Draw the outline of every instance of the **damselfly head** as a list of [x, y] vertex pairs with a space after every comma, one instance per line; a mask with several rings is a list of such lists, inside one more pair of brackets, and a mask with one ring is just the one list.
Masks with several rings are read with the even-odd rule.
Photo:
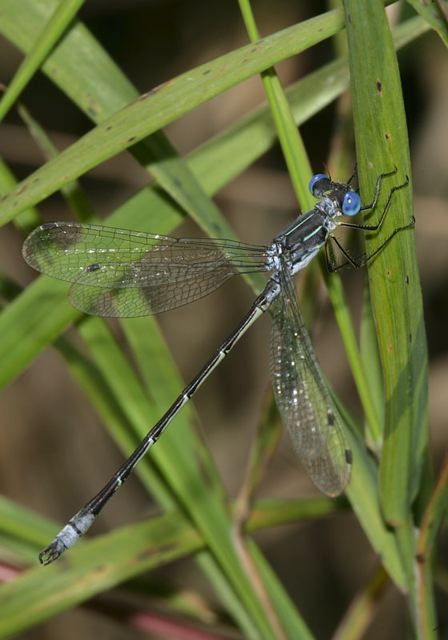
[[309, 184], [309, 189], [312, 195], [318, 198], [329, 198], [336, 203], [340, 212], [347, 216], [355, 216], [360, 210], [361, 206], [361, 202], [359, 194], [351, 189], [349, 184], [333, 182], [330, 177], [324, 174], [315, 174]]

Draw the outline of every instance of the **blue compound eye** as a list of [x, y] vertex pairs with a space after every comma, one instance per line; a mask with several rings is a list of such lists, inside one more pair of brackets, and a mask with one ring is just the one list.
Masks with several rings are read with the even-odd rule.
[[314, 194], [314, 188], [317, 183], [322, 180], [329, 180], [328, 176], [324, 174], [315, 174], [310, 181], [309, 186], [309, 190], [313, 196]]
[[342, 210], [343, 214], [349, 216], [353, 216], [357, 214], [360, 210], [361, 206], [361, 201], [359, 196], [356, 192], [350, 191], [345, 194], [342, 205]]

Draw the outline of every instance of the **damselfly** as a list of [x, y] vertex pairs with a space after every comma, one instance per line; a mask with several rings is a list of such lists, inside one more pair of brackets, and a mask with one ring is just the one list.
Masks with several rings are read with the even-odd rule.
[[[363, 210], [374, 210], [377, 204], [383, 178], [396, 174], [396, 170], [378, 176], [372, 204], [362, 207], [359, 195], [348, 183], [336, 183], [324, 174], [315, 174], [310, 183], [310, 191], [318, 200], [312, 210], [299, 216], [266, 247], [227, 240], [177, 238], [95, 225], [57, 222], [42, 225], [32, 232], [24, 243], [23, 256], [30, 266], [52, 277], [71, 282], [70, 299], [73, 305], [85, 313], [108, 317], [133, 317], [157, 313], [181, 306], [207, 295], [237, 273], [269, 272], [270, 278], [240, 323], [182, 392], [105, 486], [63, 528], [39, 557], [42, 564], [49, 564], [75, 543], [90, 527], [98, 514], [148, 450], [154, 445], [171, 421], [259, 316], [270, 308], [273, 320], [271, 355], [271, 370], [275, 397], [279, 411], [292, 439], [297, 454], [312, 481], [326, 495], [335, 496], [341, 493], [349, 481], [352, 461], [338, 412], [324, 381], [297, 303], [292, 277], [309, 263], [325, 244], [328, 268], [333, 271], [348, 263], [358, 268], [375, 256], [396, 233], [413, 225], [413, 219], [405, 226], [396, 228], [373, 253], [353, 258], [335, 236], [334, 230], [341, 225], [363, 231], [374, 231], [380, 228], [390, 207], [394, 191], [407, 185], [407, 181], [391, 189], [382, 213], [375, 224], [362, 225], [341, 221], [340, 216], [354, 216]], [[344, 262], [336, 266], [333, 252], [328, 245], [335, 243], [344, 257]]]

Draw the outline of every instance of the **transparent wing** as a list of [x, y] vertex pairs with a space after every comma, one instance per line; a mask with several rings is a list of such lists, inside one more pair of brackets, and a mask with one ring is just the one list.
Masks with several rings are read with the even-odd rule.
[[83, 225], [75, 223], [51, 223], [37, 227], [24, 242], [23, 255], [29, 265], [47, 275], [73, 283], [70, 293], [71, 302], [78, 308], [87, 313], [104, 316], [127, 317], [157, 313], [183, 305], [206, 295], [218, 287], [238, 271], [251, 272], [266, 270], [266, 247], [225, 240], [177, 238], [155, 234], [106, 227], [98, 225]]
[[324, 381], [311, 344], [310, 339], [300, 312], [292, 283], [288, 272], [283, 268], [280, 276], [283, 293], [272, 304], [273, 323], [271, 353], [271, 370], [275, 397], [282, 418], [288, 430], [296, 452], [310, 478], [321, 491], [330, 496], [335, 496], [341, 493], [349, 481], [351, 469], [351, 455], [342, 430], [341, 420]]
[[95, 274], [95, 285], [90, 284], [90, 273], [84, 272], [79, 276], [79, 280], [71, 286], [69, 295], [70, 301], [75, 307], [88, 314], [106, 317], [135, 317], [159, 313], [182, 306], [207, 295], [217, 288], [235, 274], [231, 265], [223, 261], [221, 265], [216, 265], [208, 271], [204, 269], [190, 269], [181, 271], [177, 274], [173, 274], [171, 269], [170, 277], [163, 274], [154, 274], [147, 286], [133, 287], [114, 286], [110, 279], [112, 271], [120, 278], [125, 268], [123, 264], [100, 266], [99, 271], [103, 271], [107, 284], [101, 286], [101, 280], [98, 273]]

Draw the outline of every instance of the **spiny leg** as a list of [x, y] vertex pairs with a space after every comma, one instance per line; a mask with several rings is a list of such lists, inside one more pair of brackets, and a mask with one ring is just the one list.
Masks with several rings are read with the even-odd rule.
[[382, 244], [378, 247], [370, 254], [364, 253], [357, 257], [353, 257], [334, 236], [330, 236], [330, 240], [334, 241], [347, 260], [339, 265], [335, 264], [334, 257], [328, 243], [325, 245], [327, 268], [329, 272], [335, 272], [348, 265], [350, 265], [354, 268], [361, 268], [374, 258], [377, 254], [381, 252], [397, 233], [415, 227], [415, 219], [412, 215], [408, 224], [395, 228], [388, 237], [384, 240]]
[[[409, 178], [410, 177], [406, 176], [406, 180], [401, 184], [395, 186], [391, 188], [385, 205], [379, 220], [376, 224], [372, 225], [364, 225], [352, 223], [341, 222], [337, 225], [347, 227], [358, 230], [367, 231], [376, 231], [380, 229], [383, 223], [390, 208], [391, 203], [393, 195], [396, 191], [406, 187], [409, 185]], [[375, 204], [376, 207], [376, 201]]]
[[347, 185], [351, 186], [352, 181], [356, 178], [355, 177], [357, 178], [357, 162], [355, 161], [352, 174], [346, 183]]
[[[329, 236], [337, 245], [347, 260], [339, 265], [336, 264], [330, 243], [326, 244], [326, 261], [329, 272], [334, 272], [350, 264], [354, 268], [359, 268], [363, 266], [383, 249], [385, 246], [397, 232], [415, 226], [415, 219], [412, 217], [409, 224], [395, 229], [375, 251], [371, 254], [362, 254], [361, 256], [353, 257], [334, 236]], [[379, 230], [383, 224], [387, 214], [389, 212], [394, 192], [409, 185], [409, 179], [407, 175], [405, 180], [402, 184], [391, 187], [387, 200], [380, 218], [377, 224], [373, 225], [361, 225], [341, 222], [338, 226], [344, 226], [359, 230], [366, 232]], [[371, 204], [360, 210], [374, 209], [377, 204], [383, 178], [396, 174], [396, 167], [393, 171], [381, 174], [378, 178], [376, 184], [374, 198]]]
[[383, 179], [395, 175], [397, 172], [397, 167], [395, 166], [393, 170], [388, 172], [385, 172], [379, 175], [376, 182], [373, 199], [371, 203], [362, 207], [361, 207], [360, 211], [374, 210], [378, 202], [381, 190]]

